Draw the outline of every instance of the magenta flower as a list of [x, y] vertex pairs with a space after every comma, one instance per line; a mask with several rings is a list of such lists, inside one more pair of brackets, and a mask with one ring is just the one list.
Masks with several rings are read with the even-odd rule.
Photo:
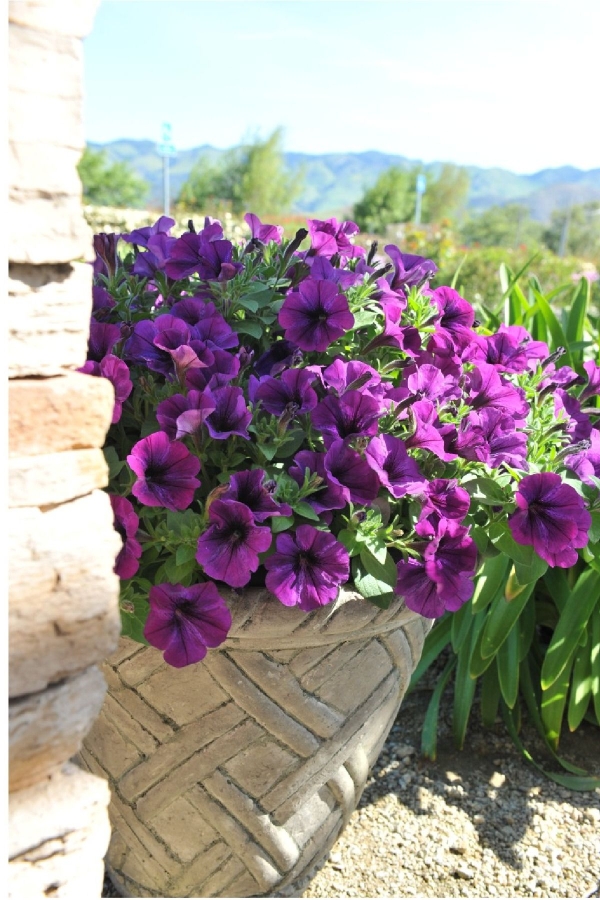
[[247, 213], [244, 217], [244, 221], [249, 225], [252, 238], [266, 244], [272, 241], [280, 245], [283, 234], [283, 227], [262, 223], [258, 217], [252, 213]]
[[592, 521], [583, 499], [572, 486], [563, 483], [559, 474], [548, 472], [525, 476], [520, 482], [515, 497], [517, 508], [508, 518], [509, 527], [515, 541], [519, 544], [533, 546], [534, 551], [552, 567], [566, 568], [574, 565], [578, 558], [577, 549], [585, 546], [588, 542], [588, 532]]
[[162, 429], [171, 440], [179, 439], [187, 434], [193, 434], [198, 430], [209, 414], [215, 410], [216, 404], [210, 393], [191, 390], [186, 396], [179, 394], [174, 395], [160, 402], [157, 407], [156, 417]]
[[459, 486], [455, 479], [436, 479], [427, 484], [423, 493], [424, 496], [420, 519], [429, 518], [430, 521], [438, 521], [443, 518], [462, 521], [468, 513], [470, 505], [470, 497], [467, 491]]
[[311, 240], [311, 251], [313, 255], [323, 256], [329, 259], [338, 253], [343, 263], [349, 258], [364, 255], [364, 249], [351, 243], [349, 238], [358, 232], [359, 228], [354, 222], [346, 221], [339, 223], [335, 217], [327, 220], [307, 219], [308, 230]]
[[370, 505], [377, 496], [380, 485], [378, 476], [365, 459], [362, 458], [358, 452], [352, 449], [342, 440], [333, 442], [325, 455], [324, 464], [328, 479], [342, 488], [343, 495], [347, 501], [366, 506]]
[[565, 465], [576, 473], [582, 482], [594, 486], [593, 478], [600, 478], [600, 430], [593, 428], [588, 439], [589, 446], [577, 450], [565, 458]]
[[266, 586], [285, 606], [296, 606], [306, 611], [317, 609], [335, 600], [340, 586], [349, 579], [349, 558], [347, 550], [332, 534], [320, 531], [309, 525], [300, 525], [294, 534], [282, 533], [276, 539], [276, 552], [266, 559], [265, 566], [267, 570]]
[[396, 245], [390, 244], [384, 248], [394, 265], [394, 273], [390, 280], [390, 287], [394, 290], [400, 290], [406, 287], [410, 288], [418, 285], [437, 272], [437, 266], [431, 260], [415, 255], [402, 253]]
[[391, 435], [384, 435], [371, 439], [364, 458], [377, 475], [381, 483], [396, 499], [409, 494], [419, 493], [427, 482], [420, 473], [417, 462], [409, 456], [403, 441]]
[[288, 293], [279, 313], [279, 323], [285, 332], [285, 338], [298, 346], [301, 350], [322, 352], [354, 325], [354, 317], [350, 312], [347, 299], [343, 294], [339, 294], [337, 286], [330, 281], [306, 279], [299, 285], [298, 290]]
[[241, 587], [247, 584], [253, 572], [257, 570], [259, 563], [259, 555], [270, 547], [272, 536], [270, 528], [256, 525], [252, 511], [242, 503], [232, 500], [214, 500], [210, 506], [209, 517], [209, 526], [198, 540], [196, 559], [210, 577], [223, 581], [233, 587]]
[[114, 527], [122, 539], [123, 545], [116, 558], [114, 572], [122, 579], [128, 579], [134, 576], [139, 568], [139, 559], [142, 554], [142, 548], [136, 537], [139, 525], [139, 519], [130, 501], [120, 495], [109, 495], [114, 517], [113, 521]]
[[310, 504], [318, 515], [326, 514], [336, 509], [343, 509], [347, 502], [348, 490], [338, 482], [332, 479], [328, 474], [325, 467], [325, 458], [326, 454], [308, 450], [297, 452], [294, 458], [295, 465], [291, 466], [288, 471], [290, 476], [296, 481], [299, 486], [303, 486], [306, 469], [312, 475], [317, 475], [321, 480], [319, 489], [306, 497], [306, 501]]
[[[256, 522], [262, 522], [269, 517], [282, 515], [287, 516], [293, 515], [290, 505], [277, 503], [265, 485], [266, 473], [261, 469], [255, 469], [235, 473], [231, 475], [228, 488], [219, 498], [223, 500], [234, 500], [247, 506], [251, 511]], [[275, 488], [275, 482], [271, 482]]]
[[200, 482], [195, 476], [200, 468], [200, 462], [183, 444], [176, 441], [171, 442], [165, 432], [156, 432], [136, 443], [127, 459], [128, 464], [138, 478], [132, 489], [134, 496], [146, 506], [163, 507], [174, 511], [186, 509], [193, 502], [195, 490], [200, 486]]
[[318, 404], [312, 415], [312, 423], [324, 436], [326, 447], [335, 440], [363, 436], [371, 436], [376, 434], [378, 430], [378, 423], [381, 412], [380, 403], [372, 397], [359, 391], [348, 391], [340, 397], [328, 396]]
[[180, 584], [175, 585], [166, 583], [153, 586], [149, 593], [150, 610], [144, 629], [144, 636], [151, 645], [163, 651], [164, 660], [171, 665], [179, 668], [198, 662], [204, 658], [209, 647], [216, 647], [225, 641], [232, 622], [231, 614], [215, 585], [209, 582], [186, 587]]

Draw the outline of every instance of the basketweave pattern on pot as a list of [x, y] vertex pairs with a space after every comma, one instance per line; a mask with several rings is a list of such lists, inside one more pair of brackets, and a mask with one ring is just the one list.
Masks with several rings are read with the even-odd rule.
[[[86, 741], [80, 758], [88, 768], [110, 779], [113, 795], [111, 810], [114, 832], [108, 859], [113, 879], [131, 896], [164, 896], [166, 886], [171, 896], [252, 896], [268, 894], [297, 880], [326, 854], [357, 804], [369, 773], [396, 715], [430, 623], [394, 602], [387, 611], [364, 603], [345, 605], [326, 617], [297, 616], [288, 608], [260, 622], [265, 603], [249, 603], [242, 616], [235, 616], [230, 636], [220, 650], [209, 653], [203, 662], [176, 672], [164, 663], [160, 652], [123, 639], [118, 652], [105, 667], [110, 693], [100, 719]], [[174, 678], [179, 680], [179, 697], [174, 696]]]

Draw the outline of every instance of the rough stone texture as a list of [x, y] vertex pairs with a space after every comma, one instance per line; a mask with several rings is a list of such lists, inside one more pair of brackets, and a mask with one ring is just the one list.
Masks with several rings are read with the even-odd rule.
[[39, 782], [78, 751], [82, 740], [101, 708], [105, 693], [106, 684], [100, 671], [96, 665], [43, 691], [10, 701], [9, 709], [9, 755], [10, 791], [20, 790]]
[[[218, 649], [209, 653], [203, 662], [179, 671], [166, 666], [159, 651], [123, 639], [117, 655], [105, 666], [110, 693], [101, 714], [84, 743], [81, 759], [94, 773], [106, 775], [113, 787], [111, 814], [114, 832], [107, 860], [114, 881], [127, 896], [271, 896], [273, 891], [293, 882], [327, 853], [359, 800], [368, 775], [397, 713], [430, 623], [404, 608], [398, 599], [386, 611], [376, 608], [351, 591], [343, 591], [335, 606], [307, 614], [279, 606], [265, 590], [227, 595], [234, 619], [230, 638]], [[342, 647], [355, 665], [323, 664], [331, 657], [337, 657]]]
[[30, 507], [36, 505], [44, 507], [65, 503], [76, 497], [81, 497], [108, 484], [108, 470], [102, 450], [96, 448], [45, 454], [33, 457], [21, 457], [9, 459], [8, 467], [9, 475], [9, 508]]
[[110, 830], [107, 818], [108, 788], [102, 780], [92, 777], [71, 764], [67, 764], [33, 787], [11, 793], [9, 803], [10, 828], [9, 833], [9, 879], [8, 896], [17, 900], [51, 897], [75, 900], [100, 896], [103, 874], [102, 859], [110, 837]]
[[[91, 307], [92, 267], [84, 263], [33, 266], [11, 263], [9, 267], [8, 326], [9, 337], [8, 350], [9, 377], [44, 376], [58, 375], [82, 366], [86, 359]], [[11, 207], [11, 227], [24, 229], [37, 219], [39, 210], [28, 204], [28, 222], [19, 223], [15, 218]], [[53, 215], [60, 222], [63, 214], [58, 209]]]
[[[9, 4], [9, 197], [11, 220], [9, 235], [9, 258], [11, 262], [37, 265], [67, 263], [90, 255], [90, 231], [81, 214], [81, 188], [75, 166], [84, 146], [82, 95], [83, 53], [80, 37], [83, 26], [91, 21], [96, 4], [62, 4], [62, 17], [55, 4], [14, 2]], [[60, 31], [54, 19], [54, 11], [62, 25]], [[72, 17], [73, 25], [66, 27]]]
[[35, 508], [9, 510], [9, 577], [10, 697], [41, 691], [48, 684], [73, 674], [101, 660], [116, 647], [120, 626], [117, 604], [118, 579], [111, 569], [122, 542], [112, 527], [112, 511], [108, 496], [103, 492], [96, 492], [45, 512]]
[[32, 456], [69, 450], [96, 448], [102, 445], [111, 420], [114, 403], [114, 390], [108, 379], [76, 373], [70, 373], [64, 376], [44, 379], [12, 379], [9, 383], [9, 457]]

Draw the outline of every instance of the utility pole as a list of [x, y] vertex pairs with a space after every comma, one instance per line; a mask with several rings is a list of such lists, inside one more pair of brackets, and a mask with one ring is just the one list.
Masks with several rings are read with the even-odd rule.
[[424, 174], [418, 174], [416, 181], [416, 198], [415, 221], [415, 225], [419, 225], [421, 221], [422, 201], [422, 197], [426, 189], [426, 178]]
[[158, 146], [158, 152], [163, 161], [163, 212], [167, 217], [170, 213], [170, 158], [175, 156], [176, 152], [174, 144], [172, 142], [172, 127], [170, 123], [163, 123], [161, 131], [161, 142]]

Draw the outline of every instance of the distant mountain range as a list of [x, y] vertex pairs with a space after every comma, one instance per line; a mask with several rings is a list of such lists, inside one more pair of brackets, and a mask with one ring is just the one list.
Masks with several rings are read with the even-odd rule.
[[[491, 206], [517, 202], [526, 206], [534, 219], [547, 223], [554, 209], [600, 199], [600, 168], [585, 171], [569, 166], [544, 170], [528, 175], [519, 175], [506, 169], [466, 166], [471, 180], [467, 207], [474, 212]], [[358, 153], [307, 154], [291, 152], [285, 153], [285, 161], [290, 170], [304, 169], [304, 190], [295, 205], [295, 211], [316, 214], [342, 215], [350, 213], [352, 206], [375, 181], [382, 172], [392, 166], [407, 168], [420, 164], [420, 160], [374, 151]], [[125, 161], [151, 185], [150, 204], [160, 208], [162, 193], [162, 161], [157, 152], [155, 143], [147, 140], [128, 140], [124, 139], [103, 144], [91, 143], [93, 149], [106, 151], [110, 161]], [[203, 145], [191, 149], [179, 151], [170, 163], [171, 193], [174, 198], [200, 156], [216, 159], [225, 151], [210, 145]], [[426, 174], [435, 177], [442, 165], [440, 161], [423, 166]]]

